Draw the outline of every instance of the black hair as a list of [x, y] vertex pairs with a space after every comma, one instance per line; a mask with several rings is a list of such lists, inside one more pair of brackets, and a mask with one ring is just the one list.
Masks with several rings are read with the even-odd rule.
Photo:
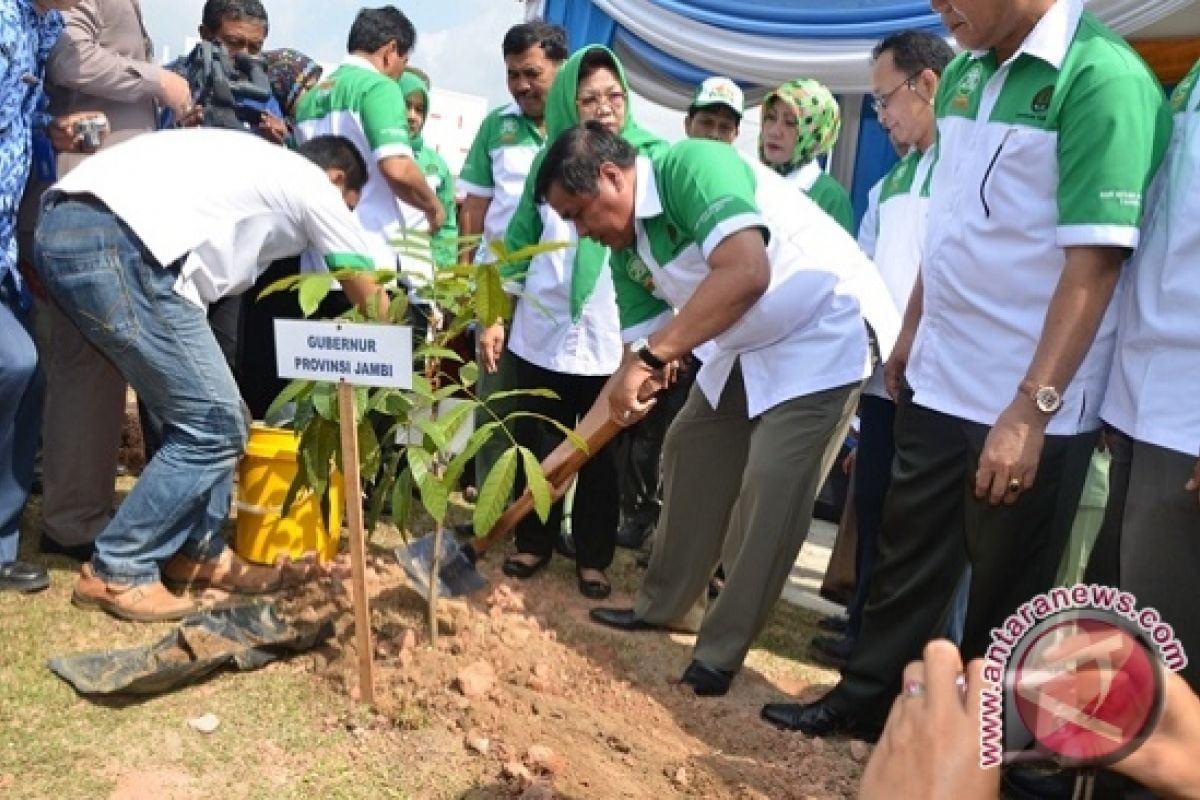
[[260, 0], [206, 0], [202, 10], [202, 17], [201, 24], [212, 33], [219, 30], [225, 21], [232, 21], [251, 20], [261, 22], [265, 29], [268, 25], [268, 15]]
[[916, 75], [926, 69], [931, 70], [940, 76], [948, 64], [955, 56], [955, 52], [942, 37], [928, 31], [914, 30], [906, 30], [888, 36], [878, 43], [872, 51], [872, 61], [891, 51], [897, 70], [908, 75]]
[[522, 54], [534, 47], [540, 47], [547, 58], [553, 62], [560, 63], [566, 60], [569, 55], [566, 30], [562, 26], [547, 23], [539, 19], [516, 25], [509, 29], [503, 38], [502, 53], [504, 57]]
[[297, 152], [323, 169], [338, 169], [345, 173], [346, 188], [353, 191], [361, 191], [368, 178], [368, 165], [354, 143], [346, 137], [333, 135], [325, 135], [315, 137], [298, 146]]
[[351, 27], [348, 39], [347, 49], [349, 53], [374, 53], [394, 41], [400, 55], [406, 55], [411, 52], [416, 42], [416, 31], [411, 21], [396, 7], [389, 5], [378, 8], [368, 8], [360, 9]]
[[592, 121], [581, 125], [573, 126], [562, 133], [548, 149], [536, 177], [535, 184], [535, 201], [540, 204], [545, 202], [546, 195], [553, 184], [558, 183], [566, 192], [576, 195], [596, 193], [598, 186], [598, 174], [602, 164], [611, 163], [622, 169], [633, 167], [638, 151], [623, 138], [611, 132], [599, 122]]
[[604, 47], [597, 46], [589, 49], [580, 61], [577, 77], [579, 81], [584, 80], [600, 69], [609, 69], [620, 81], [622, 73], [613, 54]]

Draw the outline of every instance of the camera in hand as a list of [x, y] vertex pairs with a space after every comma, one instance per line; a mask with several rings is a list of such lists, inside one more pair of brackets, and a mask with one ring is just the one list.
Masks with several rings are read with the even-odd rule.
[[107, 132], [107, 124], [103, 118], [90, 118], [76, 121], [72, 125], [72, 134], [79, 142], [79, 148], [84, 152], [94, 152], [100, 148], [103, 135]]
[[187, 58], [187, 73], [195, 103], [204, 109], [203, 126], [247, 130], [258, 125], [271, 97], [271, 88], [264, 58], [243, 53], [232, 56], [218, 43], [201, 41]]

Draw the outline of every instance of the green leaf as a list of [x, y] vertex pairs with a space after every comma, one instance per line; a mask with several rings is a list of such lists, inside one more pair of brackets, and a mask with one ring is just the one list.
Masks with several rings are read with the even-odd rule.
[[422, 373], [414, 372], [413, 374], [411, 391], [423, 399], [432, 402], [436, 399], [434, 395], [434, 391], [429, 381]]
[[491, 326], [498, 318], [508, 319], [511, 315], [511, 302], [503, 287], [503, 283], [497, 264], [482, 264], [478, 267], [475, 300], [475, 313], [480, 325]]
[[504, 451], [498, 459], [484, 480], [473, 514], [475, 532], [485, 534], [489, 532], [502, 515], [514, 486], [517, 472], [517, 449], [515, 445]]
[[502, 239], [489, 241], [488, 247], [497, 262], [506, 262], [512, 259], [505, 243]]
[[462, 363], [463, 359], [459, 354], [448, 348], [431, 345], [425, 345], [417, 349], [414, 354], [414, 358], [435, 358]]
[[339, 418], [338, 412], [337, 393], [336, 384], [322, 383], [317, 385], [312, 395], [312, 404], [318, 415], [325, 420], [336, 422]]
[[472, 361], [463, 365], [459, 371], [459, 381], [463, 388], [469, 388], [477, 383], [479, 372], [479, 367], [476, 362]]
[[373, 395], [371, 400], [368, 404], [368, 411], [381, 413], [389, 417], [396, 417], [405, 415], [413, 407], [413, 403], [407, 398], [401, 390], [395, 389], [380, 389]]
[[423, 433], [436, 447], [439, 452], [445, 450], [448, 443], [448, 439], [440, 426], [430, 419], [422, 419], [415, 422], [415, 427]]
[[402, 533], [407, 533], [413, 493], [413, 481], [410, 469], [406, 466], [400, 473], [396, 480], [392, 491], [391, 504], [392, 521]]
[[370, 391], [369, 387], [354, 387], [355, 413], [355, 421], [360, 421], [364, 418], [369, 404], [369, 399]]
[[287, 291], [292, 289], [304, 278], [305, 274], [301, 273], [287, 276], [273, 282], [261, 291], [256, 298], [261, 299], [265, 297], [283, 291]]
[[301, 379], [297, 379], [290, 382], [271, 403], [264, 416], [265, 420], [277, 417], [287, 404], [294, 401], [298, 404], [309, 395], [315, 386], [313, 381]]
[[517, 389], [494, 392], [489, 395], [485, 403], [490, 405], [492, 402], [514, 397], [535, 397], [559, 400], [559, 395], [550, 389], [542, 388], [531, 388], [529, 389]]
[[333, 276], [326, 273], [316, 273], [303, 276], [300, 286], [299, 295], [299, 303], [301, 310], [305, 317], [310, 317], [314, 313], [330, 291], [334, 280]]
[[451, 408], [439, 418], [438, 425], [442, 430], [447, 441], [451, 441], [462, 427], [473, 415], [478, 405], [478, 401], [468, 400], [462, 400], [453, 404]]
[[524, 447], [520, 447], [519, 451], [522, 458], [526, 481], [534, 501], [534, 507], [539, 519], [544, 523], [547, 521], [553, 501], [552, 491], [543, 471], [539, 461], [532, 451]]
[[[403, 449], [397, 448], [390, 451], [379, 479], [371, 487], [366, 525], [368, 531], [374, 531], [383, 512], [384, 502], [391, 496], [391, 492], [396, 480], [396, 471], [403, 453]], [[402, 521], [396, 523], [398, 527], [403, 527]]]
[[419, 489], [422, 504], [431, 517], [440, 525], [444, 522], [448, 507], [448, 492], [439, 477], [433, 472], [432, 465], [433, 456], [429, 452], [410, 447], [407, 452], [409, 465], [415, 483]]
[[586, 440], [571, 429], [554, 419], [545, 415], [532, 412], [518, 411], [506, 416], [503, 421], [506, 426], [517, 418], [528, 417], [540, 420], [553, 426], [569, 440], [575, 448], [587, 453], [589, 449]]
[[374, 482], [382, 463], [382, 452], [380, 444], [370, 420], [365, 418], [360, 421], [357, 427], [361, 480], [365, 483]]
[[525, 246], [515, 251], [505, 253], [503, 259], [497, 254], [497, 260], [506, 263], [519, 263], [532, 260], [536, 256], [561, 250], [570, 246], [570, 242], [562, 241], [542, 242]]
[[495, 429], [501, 426], [501, 422], [495, 421], [480, 427], [472, 434], [462, 452], [452, 458], [446, 470], [445, 481], [447, 486], [456, 486], [466, 466], [490, 438]]
[[407, 322], [409, 307], [409, 300], [406, 293], [401, 292], [393, 296], [389, 308], [389, 316], [393, 324], [402, 325]]

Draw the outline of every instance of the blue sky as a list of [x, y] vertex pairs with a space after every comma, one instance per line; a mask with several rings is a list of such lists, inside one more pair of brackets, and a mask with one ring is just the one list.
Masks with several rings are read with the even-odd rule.
[[[511, 99], [506, 91], [500, 44], [504, 31], [524, 18], [524, 4], [516, 0], [421, 0], [396, 4], [412, 20], [418, 32], [418, 43], [411, 60], [429, 71], [436, 87], [486, 96], [492, 106]], [[293, 47], [325, 63], [337, 63], [343, 57], [348, 30], [358, 8], [374, 5], [370, 0], [263, 0], [271, 23], [266, 47]], [[178, 55], [186, 37], [196, 35], [204, 0], [141, 0], [145, 22], [159, 55], [167, 46], [172, 56]]]

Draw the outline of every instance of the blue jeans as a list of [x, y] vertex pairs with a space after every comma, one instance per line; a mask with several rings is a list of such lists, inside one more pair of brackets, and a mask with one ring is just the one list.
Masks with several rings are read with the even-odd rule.
[[179, 552], [198, 561], [218, 557], [226, 547], [220, 532], [230, 510], [233, 472], [246, 440], [247, 428], [234, 379], [207, 322], [205, 311], [173, 291], [179, 268], [160, 265], [136, 236], [116, 215], [95, 200], [50, 195], [45, 201], [35, 241], [35, 258], [45, 286], [87, 340], [108, 357], [163, 426], [163, 443], [98, 540], [92, 564], [97, 576], [108, 582], [143, 584], [159, 580], [159, 564]]
[[18, 289], [16, 280], [5, 270], [0, 276], [0, 565], [12, 562], [17, 558], [20, 519], [31, 488], [36, 452], [38, 447], [44, 382], [38, 366], [37, 352], [31, 335], [32, 310], [26, 288]]

